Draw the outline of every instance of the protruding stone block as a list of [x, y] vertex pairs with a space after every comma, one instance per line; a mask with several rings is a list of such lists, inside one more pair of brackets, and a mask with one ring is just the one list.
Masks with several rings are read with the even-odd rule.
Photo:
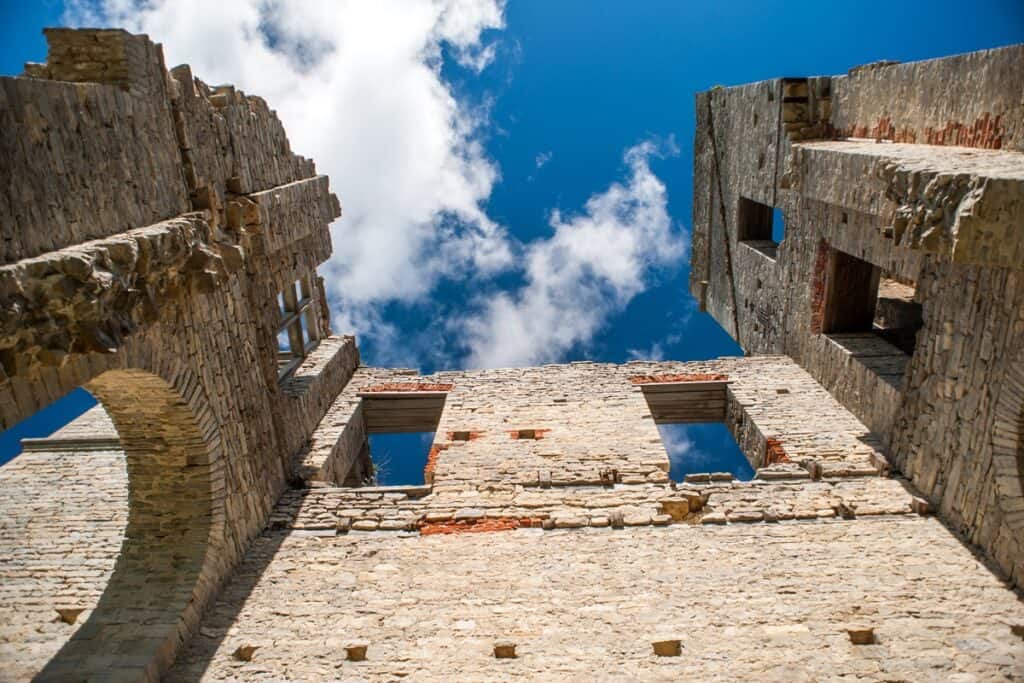
[[259, 646], [249, 645], [240, 645], [233, 653], [233, 657], [237, 660], [245, 662], [248, 662], [252, 660], [257, 649], [259, 649]]
[[690, 511], [690, 507], [688, 499], [684, 498], [682, 499], [663, 499], [660, 503], [663, 514], [669, 515], [672, 520], [680, 521], [686, 518]]
[[660, 657], [675, 657], [681, 655], [682, 646], [680, 639], [668, 639], [655, 640], [652, 643], [654, 654]]
[[346, 655], [346, 659], [353, 662], [364, 661], [366, 657], [368, 646], [366, 643], [359, 642], [357, 643], [351, 643], [345, 646]]
[[914, 513], [924, 516], [931, 513], [931, 506], [928, 500], [922, 497], [916, 496], [911, 499], [911, 508]]
[[516, 643], [509, 641], [499, 641], [494, 644], [493, 652], [496, 659], [510, 659], [517, 658], [516, 647]]
[[846, 631], [852, 644], [859, 645], [864, 645], [876, 643], [873, 627], [865, 625], [851, 625], [846, 627]]
[[58, 620], [66, 624], [76, 624], [77, 619], [84, 610], [84, 608], [56, 608], [56, 612], [58, 613]]

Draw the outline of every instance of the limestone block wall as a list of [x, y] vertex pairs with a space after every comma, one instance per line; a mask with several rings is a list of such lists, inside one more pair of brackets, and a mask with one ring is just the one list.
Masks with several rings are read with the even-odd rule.
[[[0, 276], [0, 422], [7, 427], [77, 387], [85, 385], [107, 408], [120, 436], [127, 465], [129, 513], [124, 543], [100, 603], [53, 659], [37, 661], [41, 680], [94, 675], [110, 680], [158, 679], [196, 627], [200, 614], [262, 527], [286, 484], [288, 463], [359, 362], [353, 339], [331, 336], [327, 303], [314, 269], [331, 254], [328, 224], [340, 215], [340, 204], [311, 162], [291, 153], [281, 124], [265, 102], [228, 88], [211, 88], [193, 78], [187, 68], [165, 71], [160, 46], [122, 31], [48, 31], [51, 54], [47, 64], [27, 66], [27, 77], [0, 79], [5, 100], [0, 142], [12, 163], [4, 166], [17, 180], [5, 183], [0, 208], [4, 247]], [[311, 304], [322, 344], [281, 384], [277, 373], [278, 293], [302, 277], [312, 282]]]
[[[890, 468], [877, 439], [805, 371], [786, 357], [751, 357], [687, 363], [576, 364], [416, 375], [407, 370], [359, 368], [315, 431], [310, 446], [297, 457], [293, 472], [310, 488], [294, 488], [283, 497], [272, 518], [272, 526], [333, 534], [351, 529], [419, 530], [427, 533], [476, 524], [554, 528], [603, 527], [618, 523], [636, 526], [681, 522], [716, 523], [843, 516], [847, 510], [866, 514], [911, 514], [914, 494], [904, 481], [886, 478]], [[684, 485], [668, 481], [669, 461], [641, 382], [710, 376], [727, 378], [717, 420], [727, 425], [759, 476], [751, 482], [732, 481], [730, 475], [692, 476]], [[426, 487], [393, 489], [343, 486], [366, 451], [367, 402], [383, 390], [399, 396], [415, 420], [417, 395], [446, 393], [427, 467]], [[401, 427], [400, 414], [388, 419]]]
[[996, 270], [929, 262], [919, 283], [926, 306], [926, 320], [907, 380], [907, 388], [890, 434], [892, 459], [909, 478], [936, 503], [946, 519], [975, 543], [988, 550], [1018, 583], [1024, 576], [1024, 529], [1021, 524], [1024, 506], [1021, 484], [1024, 479], [1024, 403], [1021, 383], [1024, 357], [1024, 272], [1005, 269]]
[[3, 680], [28, 680], [55, 655], [77, 629], [87, 621], [109, 581], [121, 547], [128, 519], [128, 479], [123, 451], [108, 444], [100, 449], [76, 450], [65, 443], [70, 439], [107, 438], [117, 435], [102, 409], [95, 409], [48, 439], [40, 439], [31, 448], [0, 469], [0, 614], [0, 658], [4, 663]]
[[832, 77], [833, 125], [842, 137], [878, 138], [923, 144], [953, 145], [1024, 151], [1024, 104], [1009, 83], [1024, 81], [1024, 46], [1017, 45], [907, 64], [880, 64], [852, 69], [848, 75]]
[[[792, 357], [871, 430], [894, 464], [901, 469], [951, 524], [987, 551], [1014, 580], [1020, 580], [1024, 533], [1017, 518], [1024, 510], [1019, 451], [1022, 441], [1016, 389], [1007, 389], [1024, 346], [1019, 247], [1024, 235], [1024, 159], [1019, 140], [1024, 121], [1016, 85], [1024, 72], [1024, 48], [1017, 46], [910, 64], [878, 64], [852, 70], [846, 77], [786, 78], [698, 94], [691, 292], [748, 353], [784, 353]], [[912, 287], [924, 321], [912, 356], [870, 332], [828, 332], [823, 325], [829, 294], [829, 263], [839, 253], [878, 267], [888, 277]], [[784, 212], [786, 238], [776, 247], [740, 239], [751, 214], [743, 212], [746, 199]], [[775, 120], [777, 142], [772, 146], [763, 126]]]
[[[1021, 677], [1024, 643], [1012, 630], [1024, 617], [1020, 601], [935, 520], [913, 516], [831, 521], [608, 529], [518, 530], [490, 533], [420, 536], [394, 531], [334, 533], [271, 531], [263, 534], [170, 674], [171, 681], [250, 679], [477, 681], [484, 680], [809, 680], [952, 679], [1011, 680]], [[681, 639], [682, 657], [655, 657], [652, 641]], [[874, 628], [875, 644], [852, 645], [846, 629], [859, 625]], [[496, 642], [515, 643], [516, 659], [495, 659], [493, 649]], [[365, 661], [346, 660], [346, 646], [366, 645]], [[241, 648], [254, 648], [249, 660], [233, 655]]]
[[[47, 36], [61, 63], [50, 81], [39, 78], [5, 78], [0, 81], [0, 153], [6, 161], [0, 169], [0, 216], [4, 216], [0, 246], [0, 263], [6, 263], [170, 218], [189, 210], [189, 196], [181, 171], [181, 156], [172, 121], [171, 84], [166, 77], [161, 51], [142, 36], [132, 36], [122, 31], [84, 33], [63, 30]], [[135, 86], [127, 88], [104, 85], [102, 80], [74, 83], [63, 80], [77, 71], [69, 65], [82, 62], [64, 49], [89, 52], [87, 61], [98, 68], [83, 72], [88, 78], [107, 71], [98, 67], [108, 62], [130, 63], [132, 78], [111, 74], [117, 83]], [[84, 42], [80, 47], [67, 44]]]
[[[1017, 597], [940, 523], [927, 517], [909, 481], [889, 475], [889, 466], [869, 430], [790, 358], [765, 356], [696, 362], [589, 363], [423, 375], [401, 369], [359, 368], [320, 423], [301, 464], [327, 473], [292, 484], [168, 675], [171, 681], [258, 677], [471, 680], [542, 676], [557, 680], [617, 676], [647, 680], [695, 677], [808, 679], [837, 674], [867, 677], [1015, 677], [1020, 670], [1024, 645], [1011, 629], [1024, 619]], [[707, 474], [679, 484], [637, 475], [648, 468], [663, 475], [667, 461], [644, 386], [711, 377], [727, 383], [722, 418], [758, 471], [749, 483]], [[377, 392], [404, 393], [407, 406], [419, 388], [446, 393], [434, 446], [439, 446], [432, 485], [422, 489], [333, 486], [365, 440], [345, 437], [365, 428], [362, 407]], [[53, 650], [70, 629], [56, 625], [9, 650], [22, 661]], [[650, 643], [667, 638], [681, 638], [685, 657], [655, 657]], [[44, 600], [16, 597], [30, 620], [54, 608]], [[106, 579], [97, 574], [76, 591], [76, 603], [87, 603]], [[873, 627], [874, 645], [853, 646], [847, 628]], [[518, 658], [496, 661], [491, 651], [496, 641], [514, 641]], [[364, 662], [346, 660], [346, 646], [368, 645]], [[598, 470], [621, 465], [622, 482], [602, 481]], [[529, 429], [541, 439], [513, 439], [511, 433]], [[769, 439], [783, 458], [768, 464]], [[109, 545], [105, 561], [113, 565], [118, 548]], [[53, 439], [82, 432], [72, 427]]]

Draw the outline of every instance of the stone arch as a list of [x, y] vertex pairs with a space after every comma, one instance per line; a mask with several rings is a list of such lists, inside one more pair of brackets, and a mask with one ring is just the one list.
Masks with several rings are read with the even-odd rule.
[[[82, 385], [101, 401], [117, 429], [125, 455], [128, 478], [128, 521], [123, 543], [107, 586], [89, 617], [42, 670], [35, 680], [155, 680], [171, 665], [178, 650], [197, 626], [201, 613], [225, 572], [222, 457], [217, 422], [200, 383], [192, 370], [176, 359], [135, 344], [115, 354], [74, 356], [57, 372], [10, 378], [22, 412]], [[14, 420], [9, 404], [4, 406], [4, 423]]]
[[995, 417], [992, 434], [993, 468], [1000, 506], [1005, 523], [1013, 533], [1019, 544], [1024, 545], [1024, 351], [1021, 351], [1011, 364], [1001, 384], [995, 407]]

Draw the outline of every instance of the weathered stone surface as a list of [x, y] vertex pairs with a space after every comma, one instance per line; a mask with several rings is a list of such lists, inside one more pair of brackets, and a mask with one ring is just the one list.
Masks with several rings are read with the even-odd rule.
[[[195, 638], [168, 677], [174, 681], [264, 678], [392, 680], [404, 672], [423, 681], [470, 681], [512, 679], [578, 680], [582, 677], [631, 680], [865, 680], [946, 678], [1014, 679], [1024, 658], [1024, 642], [1004, 625], [1024, 620], [1022, 604], [934, 518], [906, 517], [715, 527], [673, 525], [664, 529], [540, 531], [523, 529], [501, 533], [398, 538], [395, 534], [304, 538], [278, 531], [262, 535], [204, 623], [233, 631], [225, 639]], [[372, 656], [350, 668], [344, 653], [324, 646], [338, 629], [349, 637], [373, 640]], [[255, 662], [241, 666], [229, 656], [239, 640], [274, 638], [275, 648], [259, 651]], [[651, 642], [663, 633], [685, 634], [685, 657], [656, 657]], [[844, 628], [862, 620], [873, 623], [879, 645], [853, 647]], [[495, 661], [493, 644], [513, 638], [518, 658]], [[884, 648], [866, 657], [863, 647]]]
[[[748, 351], [776, 354], [693, 362], [576, 363], [530, 368], [438, 372], [361, 367], [354, 338], [332, 335], [323, 284], [314, 271], [331, 253], [327, 227], [341, 207], [310, 161], [292, 154], [279, 121], [262, 99], [196, 80], [187, 66], [165, 72], [158, 46], [121, 31], [51, 31], [49, 62], [25, 68], [30, 78], [0, 80], [0, 151], [10, 151], [0, 202], [5, 232], [0, 270], [0, 417], [7, 426], [83, 383], [103, 403], [0, 470], [0, 678], [158, 680], [173, 663], [169, 680], [1013, 680], [1024, 674], [1020, 597], [954, 533], [964, 529], [1016, 581], [1023, 574], [1024, 494], [1019, 468], [1024, 420], [1024, 307], [1019, 265], [1020, 104], [994, 88], [1019, 81], [1022, 53], [1018, 47], [916, 65], [874, 64], [835, 78], [784, 78], [698, 96], [693, 290]], [[757, 473], [750, 482], [709, 471], [673, 483], [657, 424], [723, 421]], [[378, 487], [368, 433], [435, 431], [422, 486]], [[924, 326], [910, 337], [839, 328], [834, 294], [852, 283], [878, 286], [874, 326]], [[919, 97], [919, 85], [961, 69], [982, 92]], [[865, 135], [863, 120], [885, 109], [884, 84], [913, 93], [873, 124], [870, 136], [896, 145], [834, 138]], [[786, 209], [787, 233], [781, 246], [764, 237], [764, 221], [775, 205]], [[279, 364], [277, 338], [283, 327], [303, 350]], [[97, 179], [100, 162], [110, 178], [136, 181], [119, 197]]]
[[[27, 519], [12, 509], [0, 538], [6, 548], [28, 544], [29, 557], [54, 557], [55, 585], [78, 585], [69, 575], [88, 577], [80, 605], [43, 595], [45, 618], [33, 599], [4, 594], [0, 609], [13, 611], [9, 666], [21, 678], [122, 680], [157, 679], [197, 626], [203, 609], [263, 526], [287, 481], [287, 461], [304, 443], [359, 361], [353, 339], [331, 337], [326, 301], [314, 269], [330, 255], [329, 224], [341, 208], [311, 162], [291, 154], [279, 121], [262, 101], [228, 89], [214, 92], [181, 71], [166, 72], [160, 49], [145, 37], [108, 30], [48, 31], [48, 64], [28, 67], [29, 78], [0, 78], [0, 281], [0, 423], [6, 428], [83, 384], [101, 400], [117, 427], [130, 504], [116, 537], [107, 536], [106, 518], [119, 520], [116, 505], [93, 524], [99, 536], [81, 573], [56, 558], [59, 553], [81, 558], [68, 544], [85, 543], [86, 536], [61, 537], [57, 522]], [[283, 319], [277, 296], [301, 279], [311, 341], [328, 340], [319, 354], [304, 356], [283, 385], [279, 380], [277, 335]], [[74, 447], [95, 458], [112, 453], [109, 435], [103, 443], [32, 444], [25, 463]], [[9, 550], [12, 591], [29, 588], [33, 574], [48, 572]], [[51, 622], [56, 608], [87, 610], [61, 631], [36, 632], [23, 619]], [[257, 207], [236, 223], [230, 203]], [[70, 517], [67, 528], [90, 522]], [[202, 138], [205, 123], [216, 139]]]
[[[1024, 285], [1024, 108], [1017, 94], [1024, 69], [1024, 46], [1016, 46], [909, 64], [876, 64], [853, 70], [848, 76], [779, 79], [701, 93], [697, 98], [691, 292], [748, 353], [787, 354], [870, 428], [876, 450], [861, 471], [902, 472], [923, 495], [913, 510], [931, 509], [991, 556], [1015, 583], [1024, 575], [1024, 497], [1019, 466], [1024, 440]], [[829, 477], [830, 464], [808, 458], [799, 463], [813, 479]], [[784, 215], [784, 239], [776, 245], [771, 236], [773, 208]], [[855, 310], [875, 315], [853, 324]], [[758, 475], [768, 479], [777, 475], [762, 468]]]

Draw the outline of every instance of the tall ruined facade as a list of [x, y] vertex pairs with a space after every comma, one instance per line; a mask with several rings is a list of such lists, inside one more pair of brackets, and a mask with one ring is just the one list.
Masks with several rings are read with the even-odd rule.
[[[1024, 675], [1024, 606], [1014, 585], [1020, 578], [1022, 403], [1024, 399], [1024, 193], [1024, 48], [1012, 48], [911, 65], [877, 65], [834, 78], [786, 79], [699, 94], [692, 288], [699, 301], [753, 356], [698, 362], [589, 363], [434, 373], [360, 366], [354, 338], [333, 335], [318, 266], [331, 252], [327, 226], [341, 209], [311, 162], [291, 154], [281, 124], [260, 98], [199, 82], [185, 66], [166, 71], [158, 45], [121, 31], [49, 31], [50, 59], [0, 83], [1, 217], [0, 416], [7, 427], [81, 385], [103, 403], [0, 469], [0, 679], [23, 680], [687, 680], [1013, 680]], [[757, 473], [750, 482], [711, 472], [672, 482], [658, 424], [724, 422]], [[373, 487], [368, 433], [435, 431], [422, 487]], [[771, 240], [775, 208], [785, 214], [785, 240]]]
[[1017, 46], [910, 64], [874, 64], [854, 69], [846, 76], [779, 79], [697, 95], [692, 293], [749, 354], [779, 353], [791, 357], [882, 440], [889, 460], [935, 507], [946, 522], [995, 559], [1016, 584], [1024, 577], [1024, 452], [1024, 104], [1024, 47]]

